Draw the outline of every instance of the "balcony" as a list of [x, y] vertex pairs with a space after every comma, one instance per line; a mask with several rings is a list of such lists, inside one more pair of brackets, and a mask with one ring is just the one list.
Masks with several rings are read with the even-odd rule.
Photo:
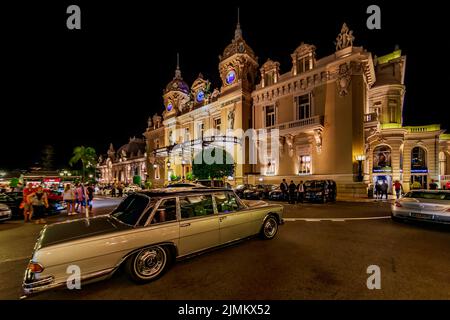
[[320, 128], [323, 128], [324, 120], [324, 116], [315, 116], [309, 118], [287, 122], [277, 125], [265, 128], [268, 130], [272, 130], [276, 129], [280, 130], [280, 134], [285, 134], [293, 132], [304, 132]]

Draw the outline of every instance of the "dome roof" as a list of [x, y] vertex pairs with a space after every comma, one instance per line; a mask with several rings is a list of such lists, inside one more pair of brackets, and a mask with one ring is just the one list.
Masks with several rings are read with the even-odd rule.
[[120, 156], [124, 155], [129, 158], [138, 156], [139, 154], [143, 155], [145, 152], [146, 148], [146, 144], [144, 140], [142, 139], [134, 138], [130, 138], [130, 139], [129, 143], [124, 145], [117, 150], [117, 155]]
[[176, 91], [180, 91], [184, 93], [189, 94], [189, 87], [187, 83], [182, 80], [182, 78], [174, 78], [166, 87], [165, 92]]
[[240, 24], [238, 23], [235, 33], [235, 36], [231, 43], [225, 49], [221, 58], [221, 60], [224, 60], [231, 56], [235, 54], [247, 54], [256, 60], [256, 57], [254, 52], [251, 48], [242, 37], [242, 32], [240, 28]]

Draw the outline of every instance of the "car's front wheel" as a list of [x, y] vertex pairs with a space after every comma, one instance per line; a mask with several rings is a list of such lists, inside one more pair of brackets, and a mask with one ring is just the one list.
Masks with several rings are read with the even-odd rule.
[[268, 240], [272, 239], [276, 236], [278, 229], [278, 223], [276, 218], [272, 215], [271, 215], [264, 221], [260, 234], [263, 239]]
[[171, 260], [171, 254], [169, 250], [162, 246], [153, 246], [142, 249], [134, 254], [128, 259], [125, 267], [130, 278], [137, 283], [144, 283], [152, 281], [160, 277], [167, 269]]

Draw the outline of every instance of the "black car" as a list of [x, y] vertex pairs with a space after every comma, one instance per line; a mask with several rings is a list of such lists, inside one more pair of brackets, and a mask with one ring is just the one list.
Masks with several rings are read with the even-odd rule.
[[241, 198], [244, 198], [244, 191], [247, 190], [254, 188], [254, 185], [248, 184], [240, 184], [242, 185], [238, 185], [234, 188], [234, 192]]
[[284, 194], [279, 186], [275, 186], [275, 188], [271, 191], [269, 193], [268, 197], [270, 200], [283, 201], [287, 200], [288, 199], [286, 195]]
[[246, 199], [265, 199], [269, 198], [269, 193], [277, 188], [275, 185], [264, 184], [260, 184], [255, 186], [254, 186], [243, 191], [243, 198]]
[[[6, 204], [10, 208], [12, 212], [12, 218], [23, 218], [23, 210], [20, 206], [23, 200], [23, 196], [22, 192], [9, 192], [0, 194], [0, 203]], [[49, 215], [54, 215], [65, 209], [64, 201], [52, 199], [48, 199], [49, 207], [45, 212]]]
[[309, 180], [304, 183], [304, 201], [316, 202], [320, 202], [324, 203], [328, 201], [335, 201], [337, 194], [336, 185], [335, 181], [331, 180]]

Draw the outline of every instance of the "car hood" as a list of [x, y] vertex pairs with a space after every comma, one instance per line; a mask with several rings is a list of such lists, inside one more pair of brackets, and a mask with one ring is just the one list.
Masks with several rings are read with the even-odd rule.
[[45, 226], [41, 233], [37, 246], [37, 249], [66, 242], [87, 238], [93, 236], [97, 236], [123, 230], [133, 228], [121, 223], [108, 215], [106, 216], [102, 216], [91, 218], [80, 219], [58, 223]]

